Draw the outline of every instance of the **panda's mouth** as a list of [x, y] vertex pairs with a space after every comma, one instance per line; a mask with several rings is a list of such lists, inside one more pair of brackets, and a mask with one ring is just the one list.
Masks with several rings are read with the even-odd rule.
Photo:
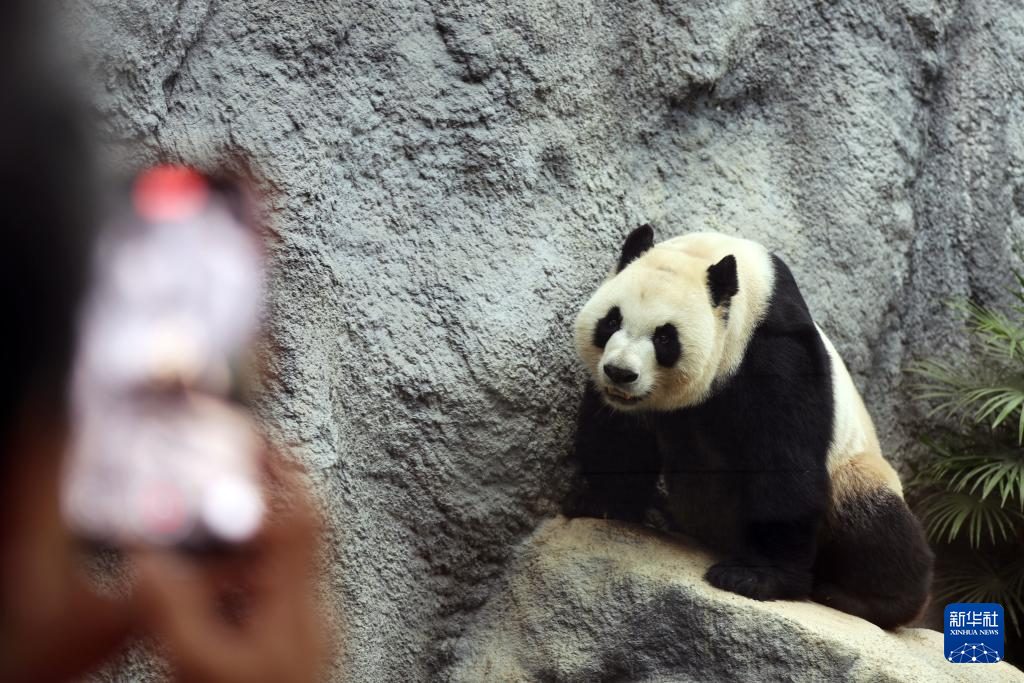
[[634, 404], [643, 400], [647, 396], [635, 396], [621, 390], [613, 386], [605, 386], [604, 389], [606, 396], [614, 402], [626, 405]]

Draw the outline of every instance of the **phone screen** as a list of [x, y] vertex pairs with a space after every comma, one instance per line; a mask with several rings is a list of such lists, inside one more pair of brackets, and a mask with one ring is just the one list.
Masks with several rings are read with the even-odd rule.
[[263, 287], [262, 254], [254, 232], [237, 210], [238, 194], [185, 167], [158, 167], [141, 175], [119, 201], [96, 246], [93, 282], [80, 318], [78, 347], [71, 388], [72, 431], [63, 484], [62, 505], [69, 527], [82, 536], [113, 545], [177, 545], [210, 541], [240, 542], [257, 532], [263, 516], [259, 462], [262, 443], [248, 413], [231, 399], [238, 379], [236, 369], [259, 333]]

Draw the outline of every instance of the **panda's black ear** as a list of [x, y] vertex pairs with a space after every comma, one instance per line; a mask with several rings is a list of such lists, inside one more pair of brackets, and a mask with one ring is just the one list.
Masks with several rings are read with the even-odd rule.
[[628, 236], [623, 245], [616, 271], [616, 273], [620, 272], [633, 261], [638, 258], [645, 252], [653, 247], [654, 243], [654, 233], [651, 224], [644, 224], [632, 231]]
[[715, 264], [709, 267], [707, 271], [707, 280], [713, 305], [716, 307], [730, 300], [738, 291], [738, 282], [736, 262], [734, 255], [728, 255]]

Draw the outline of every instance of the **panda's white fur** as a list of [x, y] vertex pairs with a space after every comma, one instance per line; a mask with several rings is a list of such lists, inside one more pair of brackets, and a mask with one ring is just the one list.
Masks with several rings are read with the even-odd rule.
[[899, 476], [893, 467], [884, 459], [873, 422], [845, 364], [832, 343], [820, 327], [816, 326], [831, 360], [834, 402], [834, 423], [831, 446], [828, 452], [826, 464], [831, 480], [847, 482], [834, 493], [849, 494], [852, 487], [862, 489], [871, 482], [883, 484], [902, 497], [903, 491]]

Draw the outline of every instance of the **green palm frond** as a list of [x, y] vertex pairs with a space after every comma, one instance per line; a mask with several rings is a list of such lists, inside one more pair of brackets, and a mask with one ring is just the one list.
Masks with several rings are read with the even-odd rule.
[[990, 370], [968, 369], [954, 367], [942, 361], [930, 359], [911, 365], [908, 370], [922, 379], [912, 387], [918, 398], [933, 403], [931, 414], [943, 413], [947, 417], [959, 416], [994, 430], [1002, 427], [1015, 428], [1018, 444], [1024, 444], [1024, 375], [1006, 375], [998, 376]]
[[922, 499], [918, 506], [918, 511], [929, 537], [934, 541], [950, 543], [960, 537], [961, 533], [966, 534], [971, 546], [975, 548], [980, 546], [985, 536], [994, 544], [1000, 541], [1008, 541], [1014, 538], [1020, 525], [1024, 524], [1024, 515], [1009, 507], [1003, 507], [994, 497], [982, 498], [969, 492], [946, 489], [934, 492]]
[[923, 467], [913, 484], [917, 486], [932, 486], [937, 485], [954, 492], [965, 492], [986, 500], [991, 493], [997, 495], [1001, 508], [1016, 501], [1016, 507], [1024, 513], [1024, 452], [1019, 448], [1002, 445], [991, 439], [963, 436], [955, 446], [937, 439], [924, 441], [938, 457]]
[[1024, 559], [1008, 564], [999, 564], [983, 557], [974, 557], [969, 562], [960, 564], [942, 573], [935, 582], [934, 591], [935, 600], [941, 603], [962, 602], [993, 602], [1002, 605], [1009, 624], [1021, 635], [1024, 624]]
[[[965, 331], [969, 332], [971, 353], [954, 362], [933, 357], [907, 368], [918, 380], [912, 389], [918, 399], [931, 405], [930, 415], [940, 415], [955, 422], [936, 426], [936, 436], [923, 440], [933, 456], [919, 465], [918, 474], [910, 486], [925, 496], [916, 507], [930, 540], [950, 544], [965, 537], [975, 552], [938, 572], [935, 583], [935, 599], [947, 602], [994, 602], [1002, 605], [1008, 622], [1021, 637], [1024, 626], [1024, 446], [1024, 271], [1014, 271], [1011, 294], [1015, 302], [1003, 312], [962, 300], [949, 305], [963, 315]], [[1024, 249], [1017, 251], [1024, 264]]]
[[1003, 312], [981, 306], [973, 302], [961, 300], [951, 303], [951, 307], [966, 314], [965, 326], [980, 343], [982, 351], [994, 358], [1009, 361], [1024, 361], [1024, 326], [1013, 320]]

